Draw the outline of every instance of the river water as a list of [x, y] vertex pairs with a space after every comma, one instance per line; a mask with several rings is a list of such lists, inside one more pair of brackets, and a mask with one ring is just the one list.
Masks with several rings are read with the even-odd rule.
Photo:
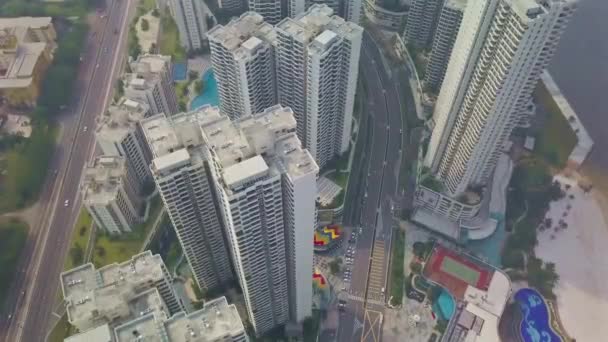
[[608, 174], [608, 153], [606, 149], [608, 145], [608, 0], [580, 0], [578, 9], [562, 38], [560, 45], [549, 69], [551, 73], [590, 134], [595, 143], [594, 148], [586, 163], [604, 173]]

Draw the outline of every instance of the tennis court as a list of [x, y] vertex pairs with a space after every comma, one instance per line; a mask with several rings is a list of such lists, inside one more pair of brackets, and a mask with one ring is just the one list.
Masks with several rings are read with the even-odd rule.
[[448, 256], [445, 256], [440, 266], [440, 270], [473, 286], [475, 286], [478, 284], [480, 276], [480, 272]]

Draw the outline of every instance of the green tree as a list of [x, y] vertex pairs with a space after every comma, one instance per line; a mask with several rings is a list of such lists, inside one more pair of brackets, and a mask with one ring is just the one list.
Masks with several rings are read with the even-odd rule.
[[141, 20], [141, 27], [142, 31], [147, 32], [149, 29], [149, 21], [143, 18]]
[[192, 70], [188, 72], [188, 77], [189, 81], [193, 81], [197, 79], [199, 75], [197, 71]]
[[55, 64], [50, 67], [46, 75], [42, 84], [42, 92], [39, 98], [39, 104], [47, 108], [52, 112], [57, 111], [60, 107], [68, 104], [72, 94], [72, 86], [76, 76], [75, 68], [71, 66], [60, 64]]
[[330, 269], [331, 274], [334, 275], [338, 274], [341, 270], [341, 268], [340, 263], [336, 260], [334, 260], [330, 262], [329, 261], [328, 265]]
[[75, 266], [79, 265], [83, 262], [84, 254], [82, 247], [78, 244], [76, 244], [69, 250], [71, 261], [72, 259], [72, 265], [76, 265]]
[[202, 80], [201, 81], [200, 79], [195, 82], [195, 86], [194, 86], [196, 94], [200, 94], [202, 93], [204, 88], [204, 84]]

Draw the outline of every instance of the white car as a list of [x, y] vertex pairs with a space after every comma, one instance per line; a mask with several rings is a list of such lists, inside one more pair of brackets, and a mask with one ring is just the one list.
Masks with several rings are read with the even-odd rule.
[[70, 202], [70, 201], [66, 199], [64, 203], [64, 206], [67, 207], [69, 206]]
[[83, 129], [84, 132], [87, 132], [88, 128], [87, 126], [84, 126]]

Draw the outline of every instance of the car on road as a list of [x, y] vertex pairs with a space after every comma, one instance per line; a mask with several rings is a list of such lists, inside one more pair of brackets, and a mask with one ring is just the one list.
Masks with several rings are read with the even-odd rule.
[[119, 29], [114, 29], [114, 35], [117, 35], [119, 31], [117, 30]]
[[70, 203], [69, 199], [66, 199], [64, 202], [64, 206], [67, 207], [68, 207]]
[[98, 64], [97, 63], [96, 68], [99, 68], [100, 64]]
[[85, 126], [83, 128], [83, 132], [87, 132], [88, 128], [89, 127]]

